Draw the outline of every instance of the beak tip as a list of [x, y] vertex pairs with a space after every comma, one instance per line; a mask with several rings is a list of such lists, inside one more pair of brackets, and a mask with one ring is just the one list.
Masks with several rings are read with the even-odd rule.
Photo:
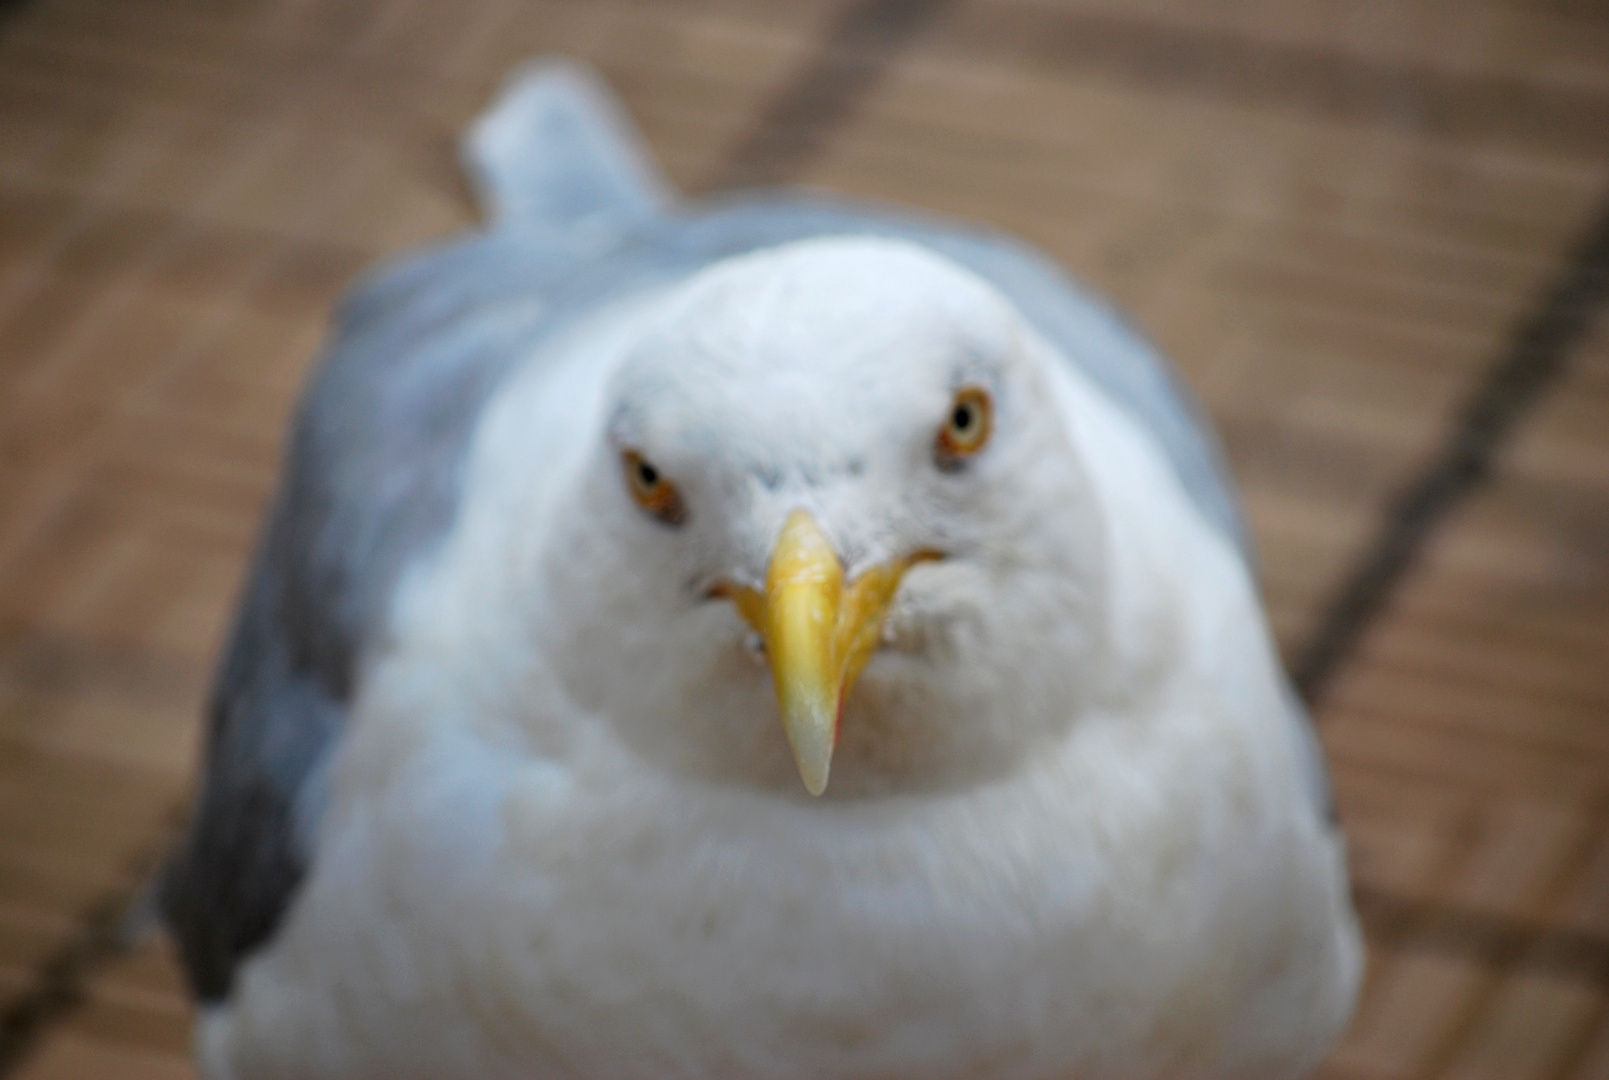
[[828, 773], [827, 769], [823, 769], [815, 776], [801, 769], [801, 778], [808, 793], [813, 797], [819, 797], [824, 794], [828, 781]]
[[835, 740], [833, 723], [818, 714], [819, 710], [805, 710], [805, 715], [792, 717], [786, 727], [799, 775], [807, 791], [813, 796], [820, 796], [827, 788]]

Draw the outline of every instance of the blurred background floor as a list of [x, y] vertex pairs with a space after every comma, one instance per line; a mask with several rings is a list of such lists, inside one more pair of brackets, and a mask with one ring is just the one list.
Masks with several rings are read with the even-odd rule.
[[108, 917], [159, 853], [188, 795], [208, 674], [275, 471], [287, 415], [342, 285], [374, 260], [473, 224], [454, 141], [512, 65], [560, 52], [593, 62], [620, 92], [673, 179], [693, 193], [746, 183], [799, 183], [992, 223], [1037, 243], [1128, 309], [1181, 368], [1220, 425], [1263, 555], [1266, 592], [1283, 648], [1317, 698], [1372, 953], [1357, 1023], [1323, 1071], [1332, 1078], [1609, 1078], [1609, 323], [1596, 313], [1609, 265], [1609, 10], [1593, 0], [1255, 0], [1211, 5], [1173, 0], [14, 0], [0, 8], [0, 1008], [0, 1071], [23, 1078], [187, 1078], [188, 1003], [164, 946], [111, 955]]

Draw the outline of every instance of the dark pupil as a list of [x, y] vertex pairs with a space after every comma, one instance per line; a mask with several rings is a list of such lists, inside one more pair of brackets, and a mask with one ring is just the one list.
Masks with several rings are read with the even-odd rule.
[[638, 464], [638, 474], [640, 481], [645, 488], [651, 488], [657, 484], [659, 477], [656, 469], [646, 461]]
[[952, 419], [954, 427], [958, 430], [965, 431], [971, 426], [973, 418], [970, 406], [962, 405], [955, 408]]

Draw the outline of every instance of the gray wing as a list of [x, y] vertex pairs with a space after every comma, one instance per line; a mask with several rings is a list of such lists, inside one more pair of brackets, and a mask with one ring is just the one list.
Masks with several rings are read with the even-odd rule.
[[498, 231], [406, 263], [362, 286], [341, 310], [333, 345], [306, 393], [288, 448], [283, 483], [262, 540], [212, 697], [202, 785], [189, 833], [164, 874], [160, 898], [195, 991], [203, 1001], [226, 998], [239, 960], [271, 937], [308, 866], [310, 839], [324, 799], [324, 768], [344, 726], [356, 672], [386, 613], [392, 590], [406, 566], [437, 545], [455, 517], [459, 465], [484, 404], [522, 348], [551, 330], [564, 299], [553, 295], [575, 264], [590, 259], [600, 238], [663, 208], [663, 188], [589, 75], [565, 64], [541, 64], [523, 70], [465, 145], [472, 172]]
[[402, 568], [439, 538], [454, 512], [454, 470], [494, 366], [472, 353], [460, 365], [432, 370], [430, 350], [403, 356], [366, 347], [361, 337], [338, 343], [309, 393], [289, 451], [283, 489], [269, 522], [213, 694], [203, 784], [187, 842], [168, 870], [162, 904], [199, 997], [208, 1000], [226, 996], [237, 960], [269, 937], [302, 875], [320, 799], [319, 770], [344, 724], [357, 664], [382, 617], [386, 599]]

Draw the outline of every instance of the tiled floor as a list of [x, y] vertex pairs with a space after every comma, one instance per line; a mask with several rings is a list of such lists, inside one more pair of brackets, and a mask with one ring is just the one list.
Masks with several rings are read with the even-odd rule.
[[[187, 1003], [161, 944], [97, 965], [85, 918], [135, 884], [187, 795], [209, 668], [275, 470], [282, 428], [341, 285], [371, 261], [471, 223], [453, 139], [517, 61], [554, 52], [593, 61], [618, 89], [675, 181], [698, 192], [741, 179], [796, 182], [990, 222], [1033, 240], [1127, 307], [1176, 360], [1220, 424], [1262, 549], [1269, 605], [1287, 653], [1298, 656], [1345, 578], [1380, 535], [1397, 494], [1442, 456], [1458, 411], [1561, 277], [1609, 188], [1609, 10], [1586, 0], [1251, 0], [1231, 5], [1115, 0], [475, 0], [15, 0], [0, 9], [0, 996], [38, 1006], [43, 987], [89, 977], [83, 1007], [51, 1009], [17, 1076], [186, 1078]], [[1320, 707], [1374, 956], [1355, 1029], [1325, 1067], [1330, 1078], [1609, 1077], [1609, 326], [1601, 318], [1497, 452], [1493, 473], [1439, 523]]]

